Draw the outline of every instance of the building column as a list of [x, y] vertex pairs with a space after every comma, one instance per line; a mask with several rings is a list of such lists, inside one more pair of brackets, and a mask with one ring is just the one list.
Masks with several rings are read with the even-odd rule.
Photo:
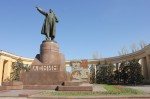
[[10, 79], [11, 68], [12, 62], [11, 61], [7, 61], [5, 64], [4, 69], [4, 74], [3, 81], [7, 80], [5, 79]]
[[148, 75], [148, 81], [150, 84], [150, 55], [147, 55], [146, 58], [147, 67]]
[[144, 82], [147, 82], [148, 80], [148, 75], [147, 62], [146, 57], [143, 57], [141, 62], [143, 69]]
[[94, 81], [96, 84], [96, 79], [97, 79], [96, 75], [97, 73], [97, 69], [96, 64], [94, 64], [95, 74], [95, 81]]
[[116, 63], [116, 69], [118, 72], [119, 68], [119, 63]]
[[2, 80], [3, 70], [4, 60], [2, 59], [0, 59], [0, 87], [2, 84]]

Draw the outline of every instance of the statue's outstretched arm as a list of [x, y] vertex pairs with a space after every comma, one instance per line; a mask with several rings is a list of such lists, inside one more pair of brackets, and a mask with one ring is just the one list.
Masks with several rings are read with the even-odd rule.
[[40, 8], [36, 6], [37, 10], [42, 14], [46, 16], [49, 14]]
[[56, 15], [55, 17], [57, 24], [59, 21]]

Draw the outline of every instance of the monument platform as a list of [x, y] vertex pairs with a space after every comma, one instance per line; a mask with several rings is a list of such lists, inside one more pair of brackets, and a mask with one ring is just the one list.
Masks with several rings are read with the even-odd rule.
[[28, 90], [48, 90], [63, 91], [93, 91], [93, 86], [89, 85], [90, 84], [85, 84], [81, 82], [76, 82], [66, 81], [65, 83], [64, 81], [62, 85], [24, 85], [20, 83], [22, 82], [13, 82], [7, 83], [4, 85], [0, 87], [0, 90], [23, 90], [21, 89]]
[[65, 63], [64, 55], [61, 53], [59, 53], [59, 47], [57, 43], [53, 41], [43, 41], [40, 47], [40, 54], [37, 54], [31, 66], [31, 70], [28, 72], [22, 73], [21, 81], [23, 82], [23, 85], [62, 85], [63, 82], [67, 80], [67, 74], [66, 70]]
[[81, 82], [71, 82], [69, 77], [70, 77], [68, 73], [66, 71], [64, 55], [60, 53], [59, 52], [59, 48], [57, 43], [52, 41], [43, 41], [40, 47], [40, 54], [37, 54], [31, 66], [31, 70], [29, 72], [25, 73], [23, 73], [22, 77], [23, 85], [23, 89], [41, 89], [48, 90], [65, 91], [91, 91], [93, 90], [92, 86], [79, 86], [83, 83]]

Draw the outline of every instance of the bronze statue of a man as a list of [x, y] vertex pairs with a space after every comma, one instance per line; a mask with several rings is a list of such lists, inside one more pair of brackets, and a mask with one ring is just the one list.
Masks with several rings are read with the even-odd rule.
[[44, 11], [40, 8], [36, 6], [36, 7], [39, 12], [45, 16], [45, 19], [42, 27], [41, 34], [45, 35], [46, 36], [46, 40], [52, 40], [53, 41], [55, 37], [56, 31], [56, 23], [58, 23], [58, 20], [54, 13], [52, 9], [49, 10], [49, 13], [48, 13]]

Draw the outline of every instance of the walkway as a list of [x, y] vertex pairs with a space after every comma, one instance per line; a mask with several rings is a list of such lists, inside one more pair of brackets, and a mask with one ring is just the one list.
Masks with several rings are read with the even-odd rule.
[[141, 85], [137, 86], [125, 86], [127, 87], [139, 90], [141, 90], [149, 94], [150, 94], [150, 85]]

